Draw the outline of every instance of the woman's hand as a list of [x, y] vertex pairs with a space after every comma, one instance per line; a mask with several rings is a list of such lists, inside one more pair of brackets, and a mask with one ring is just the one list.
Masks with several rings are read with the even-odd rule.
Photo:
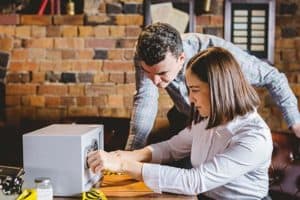
[[108, 153], [102, 150], [96, 150], [98, 151], [93, 151], [88, 154], [88, 158], [87, 160], [89, 167], [92, 171], [94, 173], [99, 173], [104, 170], [107, 170], [115, 172], [122, 172], [122, 161], [119, 156], [115, 155], [117, 154]]

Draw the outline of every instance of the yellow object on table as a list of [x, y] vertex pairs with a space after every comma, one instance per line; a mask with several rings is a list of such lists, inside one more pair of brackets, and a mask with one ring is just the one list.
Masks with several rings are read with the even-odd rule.
[[23, 191], [16, 200], [37, 200], [37, 193], [35, 189], [27, 189], [23, 190]]
[[82, 200], [107, 200], [107, 199], [103, 192], [98, 189], [93, 188], [89, 191], [85, 192], [83, 192], [82, 196]]

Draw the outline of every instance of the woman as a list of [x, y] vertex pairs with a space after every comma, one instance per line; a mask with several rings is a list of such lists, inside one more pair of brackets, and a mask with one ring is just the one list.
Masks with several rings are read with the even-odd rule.
[[[244, 78], [240, 68], [233, 56], [227, 50], [217, 47], [212, 47], [194, 56], [188, 64], [186, 72], [186, 81], [189, 92], [189, 98], [196, 111], [192, 116], [192, 121], [191, 125], [169, 140], [161, 143], [151, 145], [139, 150], [131, 151], [120, 151], [108, 153], [103, 151], [91, 152], [88, 157], [88, 163], [93, 172], [100, 172], [104, 170], [108, 170], [127, 173], [138, 180], [143, 180], [149, 188], [156, 192], [167, 192], [191, 195], [202, 193], [209, 197], [216, 199], [261, 199], [268, 195], [268, 169], [271, 160], [272, 142], [270, 130], [255, 109], [259, 103], [259, 99], [255, 91]], [[165, 163], [183, 158], [191, 155], [192, 169], [182, 169], [173, 167], [146, 163]]]

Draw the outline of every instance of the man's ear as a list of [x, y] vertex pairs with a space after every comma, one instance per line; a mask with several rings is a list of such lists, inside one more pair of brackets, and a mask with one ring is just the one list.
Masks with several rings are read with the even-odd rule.
[[184, 63], [185, 61], [185, 53], [183, 52], [179, 55], [178, 60], [178, 61]]

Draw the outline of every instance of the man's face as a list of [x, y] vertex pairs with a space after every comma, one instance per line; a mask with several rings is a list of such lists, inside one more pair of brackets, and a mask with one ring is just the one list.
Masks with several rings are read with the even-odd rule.
[[181, 69], [183, 66], [185, 58], [184, 53], [183, 53], [177, 58], [176, 58], [169, 52], [166, 53], [165, 59], [158, 63], [151, 66], [147, 65], [143, 60], [141, 63], [141, 65], [146, 74], [148, 78], [152, 80], [152, 81], [157, 87], [162, 88], [166, 88], [171, 81], [174, 80], [178, 73]]

